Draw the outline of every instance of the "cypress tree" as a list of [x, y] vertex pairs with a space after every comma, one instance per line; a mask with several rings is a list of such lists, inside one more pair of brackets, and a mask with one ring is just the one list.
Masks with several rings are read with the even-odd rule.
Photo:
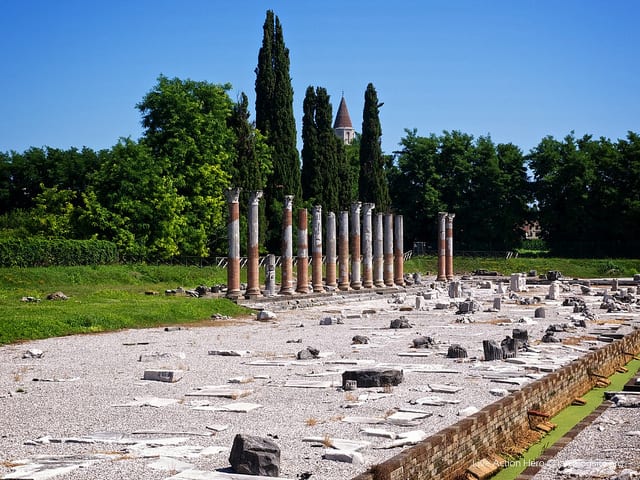
[[318, 154], [319, 162], [317, 175], [319, 179], [315, 182], [315, 186], [321, 194], [321, 203], [326, 211], [339, 212], [339, 183], [344, 179], [340, 176], [339, 161], [345, 162], [342, 148], [341, 141], [335, 134], [332, 125], [333, 117], [330, 97], [325, 88], [319, 87], [316, 90], [316, 111], [315, 115], [318, 134]]
[[294, 195], [294, 199], [300, 200], [302, 196], [300, 162], [296, 141], [296, 128], [293, 110], [293, 90], [289, 73], [289, 50], [285, 47], [282, 28], [278, 18], [268, 9], [263, 30], [263, 42], [258, 57], [258, 65], [256, 69], [256, 126], [265, 135], [273, 153], [273, 172], [265, 189], [265, 201], [267, 208], [267, 217], [270, 223], [267, 238], [268, 247], [275, 250], [279, 246], [281, 209], [283, 195]]
[[313, 185], [314, 177], [318, 174], [316, 164], [318, 157], [318, 134], [315, 117], [316, 103], [316, 95], [313, 87], [309, 86], [306, 91], [303, 103], [302, 134], [303, 145], [302, 150], [302, 163], [301, 182], [304, 200], [310, 200], [315, 203], [317, 193]]
[[390, 200], [384, 168], [384, 159], [381, 147], [381, 138], [382, 132], [379, 117], [379, 108], [383, 105], [378, 100], [376, 91], [373, 84], [369, 83], [366, 90], [363, 114], [362, 133], [360, 147], [360, 166], [359, 185], [360, 201], [375, 203], [377, 212], [387, 212], [390, 207]]

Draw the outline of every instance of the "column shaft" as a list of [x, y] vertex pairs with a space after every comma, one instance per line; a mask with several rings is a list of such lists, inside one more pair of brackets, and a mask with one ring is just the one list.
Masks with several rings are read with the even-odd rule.
[[360, 213], [362, 202], [354, 202], [351, 206], [351, 212], [350, 227], [351, 231], [350, 236], [351, 266], [351, 288], [357, 290], [362, 287], [361, 276], [361, 246], [360, 223]]
[[383, 238], [384, 234], [383, 221], [384, 214], [378, 213], [376, 217], [374, 233], [373, 250], [373, 269], [374, 285], [377, 287], [384, 287], [383, 264], [384, 259], [383, 252]]
[[404, 286], [404, 273], [403, 269], [404, 263], [403, 216], [401, 215], [395, 215], [394, 242], [394, 268], [395, 284], [399, 286]]
[[372, 240], [372, 212], [376, 205], [372, 203], [363, 203], [362, 224], [362, 243], [363, 265], [363, 288], [372, 288], [374, 284], [373, 279], [373, 263]]
[[336, 239], [336, 217], [334, 212], [329, 212], [327, 216], [326, 227], [326, 286], [333, 288], [337, 287], [336, 264], [337, 260]]
[[454, 278], [453, 257], [453, 221], [455, 214], [449, 213], [446, 218], [446, 276], [447, 280], [451, 280]]
[[247, 297], [255, 297], [261, 295], [260, 289], [259, 272], [259, 202], [263, 195], [263, 191], [253, 191], [250, 196], [248, 214], [248, 244], [247, 253], [248, 257], [247, 266], [247, 289], [245, 295]]
[[341, 290], [349, 290], [349, 212], [345, 211], [341, 211], [339, 214], [338, 249], [338, 272], [339, 270], [338, 287]]
[[322, 251], [323, 247], [322, 240], [322, 208], [319, 204], [313, 207], [312, 214], [312, 287], [314, 292], [324, 292], [323, 281], [323, 276]]
[[239, 198], [240, 188], [234, 188], [226, 190], [226, 198], [228, 203], [229, 217], [227, 226], [228, 234], [228, 248], [227, 271], [227, 298], [236, 299], [240, 296], [240, 251], [239, 218]]
[[290, 295], [293, 293], [292, 278], [293, 274], [292, 267], [293, 260], [292, 216], [293, 195], [286, 195], [284, 199], [282, 234], [281, 272], [281, 288], [279, 293], [285, 295]]
[[297, 285], [296, 292], [303, 294], [309, 293], [308, 262], [309, 264], [308, 249], [308, 242], [307, 209], [299, 209], [298, 214], [298, 237], [297, 260]]
[[393, 214], [388, 213], [384, 215], [383, 255], [383, 278], [385, 286], [394, 286], [394, 270], [393, 235]]

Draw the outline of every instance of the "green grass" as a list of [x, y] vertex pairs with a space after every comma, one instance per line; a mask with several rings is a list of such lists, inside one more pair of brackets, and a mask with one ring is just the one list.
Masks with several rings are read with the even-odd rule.
[[[491, 271], [497, 271], [504, 275], [519, 272], [528, 272], [535, 269], [539, 275], [551, 270], [559, 270], [565, 278], [631, 277], [640, 272], [640, 259], [577, 259], [555, 258], [488, 258], [454, 257], [454, 271], [458, 274], [469, 274], [478, 269], [483, 269]], [[406, 263], [404, 268], [405, 272], [415, 271], [437, 273], [437, 256], [421, 256], [413, 258]]]
[[[31, 268], [0, 268], [0, 345], [26, 340], [83, 333], [94, 333], [129, 328], [140, 328], [185, 323], [206, 322], [215, 314], [237, 317], [248, 315], [249, 311], [226, 299], [211, 299], [182, 296], [164, 296], [164, 290], [178, 287], [193, 288], [199, 285], [212, 285], [226, 282], [226, 270], [212, 267], [199, 268], [195, 267], [134, 265], [130, 266], [69, 267]], [[65, 301], [46, 301], [46, 295], [60, 290], [71, 298]], [[21, 303], [21, 298], [27, 296], [41, 298], [39, 303]], [[156, 291], [161, 295], [145, 295], [145, 291]]]
[[597, 408], [604, 400], [604, 391], [621, 391], [626, 383], [635, 376], [640, 367], [640, 361], [633, 360], [626, 365], [629, 371], [625, 373], [617, 373], [610, 377], [611, 384], [604, 388], [594, 388], [582, 397], [588, 402], [582, 406], [569, 406], [549, 420], [558, 426], [526, 451], [523, 457], [512, 461], [503, 469], [490, 479], [495, 480], [513, 480], [530, 465], [536, 465], [536, 460], [545, 450], [553, 445], [577, 424]]

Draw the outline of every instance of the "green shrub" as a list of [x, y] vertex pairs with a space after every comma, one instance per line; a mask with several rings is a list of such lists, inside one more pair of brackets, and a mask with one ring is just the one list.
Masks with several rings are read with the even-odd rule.
[[102, 240], [82, 240], [48, 239], [40, 237], [31, 238], [0, 238], [0, 267], [27, 267], [60, 266], [94, 265], [115, 263], [118, 259], [118, 252], [115, 244], [111, 242]]

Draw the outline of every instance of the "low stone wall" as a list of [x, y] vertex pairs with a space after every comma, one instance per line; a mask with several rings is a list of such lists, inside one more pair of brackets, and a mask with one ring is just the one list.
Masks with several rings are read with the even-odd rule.
[[598, 379], [598, 375], [609, 376], [640, 352], [640, 330], [636, 330], [627, 336], [572, 362], [564, 367], [487, 406], [478, 412], [437, 433], [415, 446], [357, 476], [352, 480], [419, 480], [434, 479], [453, 480], [461, 477], [469, 466], [492, 453], [498, 453], [530, 430], [527, 411], [536, 410], [554, 415], [571, 404], [573, 400], [591, 390]]

